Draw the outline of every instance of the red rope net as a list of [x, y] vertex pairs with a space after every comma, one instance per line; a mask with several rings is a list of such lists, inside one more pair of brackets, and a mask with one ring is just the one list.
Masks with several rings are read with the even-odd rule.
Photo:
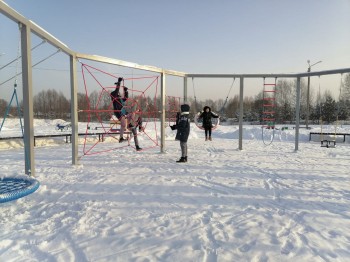
[[[118, 78], [120, 77], [91, 66], [81, 63], [82, 75], [85, 91], [85, 97], [86, 105], [78, 111], [82, 114], [86, 114], [87, 120], [83, 146], [83, 155], [91, 155], [128, 147], [136, 148], [133, 141], [133, 135], [130, 128], [128, 128], [130, 123], [137, 123], [138, 118], [142, 116], [142, 129], [136, 128], [137, 132], [137, 137], [141, 147], [145, 150], [159, 146], [158, 141], [158, 134], [159, 112], [157, 104], [158, 82], [160, 76], [150, 76], [134, 78], [124, 78], [121, 83], [120, 94], [123, 98], [123, 87], [128, 87], [129, 96], [125, 101], [123, 108], [127, 113], [127, 120], [124, 135], [127, 141], [119, 144], [120, 132], [120, 126], [118, 129], [118, 123], [115, 112], [120, 110], [115, 110], [113, 106], [113, 100], [111, 98], [111, 93], [116, 87], [113, 83], [117, 82]], [[92, 135], [98, 135], [98, 141], [91, 139]], [[107, 140], [113, 143], [105, 143], [99, 147], [99, 144]], [[138, 90], [142, 87], [145, 90]]]

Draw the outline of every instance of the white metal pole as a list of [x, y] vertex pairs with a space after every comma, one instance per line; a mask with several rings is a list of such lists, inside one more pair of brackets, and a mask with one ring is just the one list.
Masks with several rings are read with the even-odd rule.
[[25, 170], [25, 173], [30, 176], [35, 176], [34, 141], [34, 136], [33, 113], [33, 102], [32, 79], [32, 68], [31, 45], [31, 31], [28, 25], [20, 24], [21, 36], [21, 42], [22, 64], [22, 72], [23, 94], [23, 107], [24, 129]]
[[70, 69], [71, 101], [71, 124], [72, 128], [71, 132], [72, 132], [71, 136], [72, 148], [72, 164], [75, 165], [79, 164], [78, 157], [78, 112], [77, 91], [77, 79], [76, 72], [77, 72], [76, 68], [77, 68], [76, 64], [77, 64], [75, 55], [70, 55]]
[[184, 79], [184, 86], [183, 95], [184, 103], [188, 103], [188, 99], [187, 88], [188, 88], [187, 86], [187, 82], [188, 78], [186, 77], [182, 78]]
[[243, 150], [243, 142], [242, 144], [243, 138], [243, 99], [244, 81], [244, 77], [240, 77], [240, 102], [239, 123], [239, 150]]
[[161, 145], [160, 152], [163, 153], [165, 152], [165, 73], [161, 73], [161, 113], [160, 111], [161, 119]]
[[298, 149], [299, 143], [299, 138], [300, 114], [300, 105], [301, 83], [300, 77], [297, 77], [297, 82], [296, 99], [296, 113], [295, 111], [296, 116], [296, 120], [295, 135], [295, 151], [299, 150]]

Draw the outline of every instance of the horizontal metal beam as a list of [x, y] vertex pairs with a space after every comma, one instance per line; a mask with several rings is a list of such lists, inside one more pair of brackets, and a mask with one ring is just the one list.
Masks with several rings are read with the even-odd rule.
[[350, 68], [345, 68], [341, 69], [337, 69], [331, 70], [310, 72], [300, 73], [297, 75], [300, 77], [317, 76], [326, 75], [335, 74], [350, 73]]
[[27, 19], [19, 13], [7, 5], [5, 2], [1, 1], [0, 2], [0, 13], [1, 13], [10, 19], [17, 23], [29, 24], [29, 20]]
[[192, 78], [241, 78], [239, 77], [248, 78], [295, 78], [300, 77], [317, 76], [334, 74], [349, 73], [350, 73], [350, 68], [344, 68], [342, 69], [338, 69], [322, 71], [308, 72], [303, 73], [285, 74], [187, 74], [186, 77]]
[[182, 77], [184, 77], [187, 73], [170, 70], [168, 70], [164, 69], [153, 66], [145, 65], [141, 65], [134, 63], [116, 59], [112, 58], [95, 55], [84, 54], [80, 53], [76, 53], [76, 57], [78, 58], [94, 61], [111, 64], [125, 67], [143, 70], [158, 73], [163, 73], [168, 75], [172, 75]]
[[33, 21], [29, 20], [29, 25], [32, 32], [39, 37], [44, 39], [52, 45], [59, 49], [68, 55], [74, 55], [75, 52], [72, 50], [65, 44], [55, 37], [39, 26], [35, 23]]
[[188, 74], [179, 71], [169, 70], [147, 65], [141, 65], [134, 63], [111, 58], [95, 55], [76, 53], [65, 44], [32, 21], [30, 21], [10, 7], [4, 2], [0, 0], [0, 12], [15, 22], [24, 24], [29, 27], [31, 31], [39, 37], [45, 40], [68, 55], [74, 55], [78, 58], [107, 63], [137, 69], [170, 75], [182, 77], [205, 78], [241, 78], [239, 77], [248, 78], [291, 78], [327, 75], [341, 73], [350, 73], [350, 68], [323, 71], [288, 74]]
[[239, 77], [248, 78], [277, 78], [288, 78], [297, 77], [297, 74], [187, 74], [186, 76], [190, 78], [234, 78], [241, 78]]
[[69, 55], [73, 55], [74, 53], [71, 49], [67, 48], [69, 47], [63, 43], [45, 30], [36, 24], [34, 22], [27, 19], [19, 13], [17, 12], [2, 1], [0, 1], [0, 13], [4, 14], [7, 17], [17, 23], [23, 24], [30, 28], [31, 32], [50, 43], [52, 45]]

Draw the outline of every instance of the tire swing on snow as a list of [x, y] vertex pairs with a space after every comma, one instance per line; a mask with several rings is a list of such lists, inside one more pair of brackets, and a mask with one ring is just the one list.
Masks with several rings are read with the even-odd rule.
[[4, 177], [6, 178], [0, 178], [0, 203], [2, 203], [18, 199], [28, 195], [36, 191], [39, 187], [40, 183], [36, 180], [32, 178], [8, 177]]
[[[202, 112], [199, 112], [195, 115], [194, 120], [194, 121], [196, 125], [199, 129], [204, 130], [203, 126], [202, 125], [202, 119], [199, 118], [199, 117], [201, 113]], [[211, 120], [212, 124], [212, 130], [214, 130], [219, 126], [220, 122], [220, 118], [219, 117], [217, 118], [213, 118], [212, 116]], [[215, 112], [212, 113], [216, 114]]]

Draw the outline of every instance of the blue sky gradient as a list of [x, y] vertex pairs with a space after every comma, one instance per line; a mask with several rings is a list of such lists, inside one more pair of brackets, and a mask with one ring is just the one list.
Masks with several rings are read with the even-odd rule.
[[[312, 71], [317, 71], [350, 67], [350, 0], [345, 0], [289, 0], [285, 1], [275, 0], [253, 0], [245, 1], [227, 0], [213, 1], [205, 0], [197, 1], [191, 0], [167, 1], [161, 0], [139, 1], [135, 0], [123, 1], [102, 0], [98, 1], [68, 0], [53, 1], [41, 0], [6, 0], [7, 4], [29, 19], [32, 20], [73, 49], [82, 53], [102, 55], [132, 62], [192, 73], [289, 73], [307, 71], [307, 60], [311, 60], [311, 63], [322, 60]], [[0, 14], [1, 45], [0, 53], [6, 53], [0, 57], [0, 66], [17, 55], [13, 49], [17, 36], [16, 25], [8, 26], [9, 20]], [[225, 96], [232, 80], [228, 80], [221, 96]], [[53, 62], [46, 67], [60, 67]], [[252, 89], [248, 94], [255, 94]]]

